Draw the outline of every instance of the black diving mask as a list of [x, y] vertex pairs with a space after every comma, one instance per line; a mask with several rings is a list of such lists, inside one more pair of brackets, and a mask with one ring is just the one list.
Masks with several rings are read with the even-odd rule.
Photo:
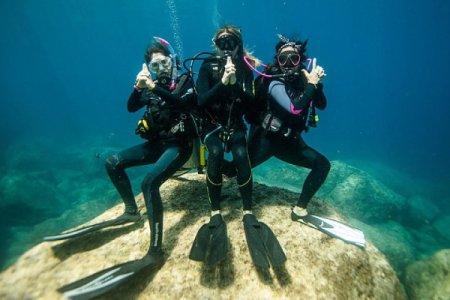
[[240, 43], [238, 39], [236, 37], [229, 35], [225, 35], [227, 36], [223, 36], [215, 40], [214, 42], [218, 49], [222, 51], [232, 51], [236, 49], [236, 47], [238, 47]]

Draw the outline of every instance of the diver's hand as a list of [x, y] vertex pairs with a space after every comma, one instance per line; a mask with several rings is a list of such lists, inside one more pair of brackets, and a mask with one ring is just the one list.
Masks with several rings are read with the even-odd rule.
[[225, 85], [229, 84], [227, 83], [234, 84], [235, 84], [236, 80], [236, 78], [235, 74], [236, 70], [234, 65], [232, 62], [231, 57], [228, 57], [227, 59], [227, 63], [225, 66], [225, 71], [222, 78], [222, 83]]
[[141, 89], [147, 88], [151, 90], [152, 90], [155, 88], [155, 84], [148, 69], [147, 65], [145, 63], [142, 65], [142, 69], [138, 74], [136, 80], [136, 86]]
[[316, 58], [314, 58], [313, 61], [313, 67], [310, 73], [308, 73], [308, 71], [303, 69], [302, 71], [307, 79], [308, 83], [314, 84], [314, 85], [318, 84], [321, 80], [322, 78], [327, 76], [322, 67], [316, 65]]

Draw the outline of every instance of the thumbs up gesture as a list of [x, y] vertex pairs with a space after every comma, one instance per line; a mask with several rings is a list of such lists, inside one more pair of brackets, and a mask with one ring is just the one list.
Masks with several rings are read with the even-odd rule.
[[142, 70], [138, 73], [135, 84], [141, 89], [147, 88], [151, 90], [152, 90], [155, 88], [155, 84], [153, 80], [146, 64], [144, 63], [142, 66]]

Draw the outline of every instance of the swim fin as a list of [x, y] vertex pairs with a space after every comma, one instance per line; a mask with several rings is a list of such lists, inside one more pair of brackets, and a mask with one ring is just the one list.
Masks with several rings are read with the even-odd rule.
[[292, 220], [306, 225], [318, 230], [332, 237], [340, 239], [346, 242], [357, 246], [363, 248], [365, 247], [365, 237], [363, 232], [336, 221], [324, 218], [309, 214], [303, 217], [299, 216], [292, 211], [291, 216]]
[[270, 268], [269, 259], [272, 267], [278, 267], [284, 264], [286, 257], [284, 252], [276, 237], [270, 228], [265, 223], [259, 222], [253, 214], [246, 214], [243, 218], [245, 234], [250, 254], [255, 265], [262, 268], [268, 269]]
[[102, 295], [145, 268], [152, 266], [156, 268], [161, 264], [162, 253], [147, 254], [147, 255], [141, 259], [132, 261], [114, 266], [98, 272], [94, 274], [64, 286], [58, 289], [59, 292], [68, 298], [80, 300], [85, 299], [90, 299]]
[[[202, 225], [195, 238], [190, 253], [189, 257], [191, 260], [200, 261], [212, 266], [226, 259], [228, 243], [227, 229], [226, 224], [223, 220], [221, 215], [217, 214], [210, 218], [210, 223]], [[209, 256], [206, 255], [209, 251]]]
[[125, 213], [115, 219], [95, 224], [78, 229], [68, 232], [59, 234], [52, 236], [43, 237], [43, 241], [55, 241], [67, 239], [80, 236], [89, 233], [102, 229], [107, 227], [120, 225], [140, 220], [141, 217], [139, 213], [133, 214]]

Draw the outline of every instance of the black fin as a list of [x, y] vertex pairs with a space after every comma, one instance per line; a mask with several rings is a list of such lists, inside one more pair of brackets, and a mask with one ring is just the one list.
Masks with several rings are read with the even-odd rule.
[[[190, 252], [189, 258], [193, 260], [207, 263], [209, 265], [214, 265], [226, 259], [228, 243], [227, 229], [226, 224], [223, 220], [221, 215], [219, 213], [211, 218], [209, 223], [202, 225], [196, 236]], [[208, 250], [209, 248], [209, 256], [207, 257]]]
[[189, 259], [193, 260], [198, 261], [204, 262], [206, 258], [206, 254], [210, 243], [211, 234], [207, 224], [203, 224], [197, 233], [196, 237], [195, 238], [190, 252]]
[[280, 267], [285, 263], [287, 259], [285, 254], [278, 240], [275, 235], [269, 227], [269, 226], [264, 223], [260, 222], [259, 223], [261, 227], [260, 232], [262, 240], [271, 263], [273, 267]]
[[245, 234], [250, 254], [255, 265], [262, 268], [269, 269], [270, 265], [266, 254], [266, 250], [260, 234], [261, 227], [260, 224], [255, 217], [251, 214], [246, 214], [243, 218]]
[[[210, 246], [210, 252], [208, 262], [209, 265], [214, 265], [226, 259], [228, 243], [227, 228], [226, 224], [220, 215], [217, 216], [220, 216], [220, 221], [219, 218], [217, 224], [211, 220], [209, 224], [212, 235]], [[214, 215], [211, 219], [215, 217]]]
[[120, 225], [125, 224], [130, 222], [134, 222], [139, 221], [141, 217], [139, 213], [133, 214], [124, 213], [124, 214], [115, 219], [95, 224], [65, 233], [58, 234], [53, 236], [48, 236], [43, 238], [43, 241], [55, 241], [69, 239], [75, 237], [81, 236], [107, 227]]

